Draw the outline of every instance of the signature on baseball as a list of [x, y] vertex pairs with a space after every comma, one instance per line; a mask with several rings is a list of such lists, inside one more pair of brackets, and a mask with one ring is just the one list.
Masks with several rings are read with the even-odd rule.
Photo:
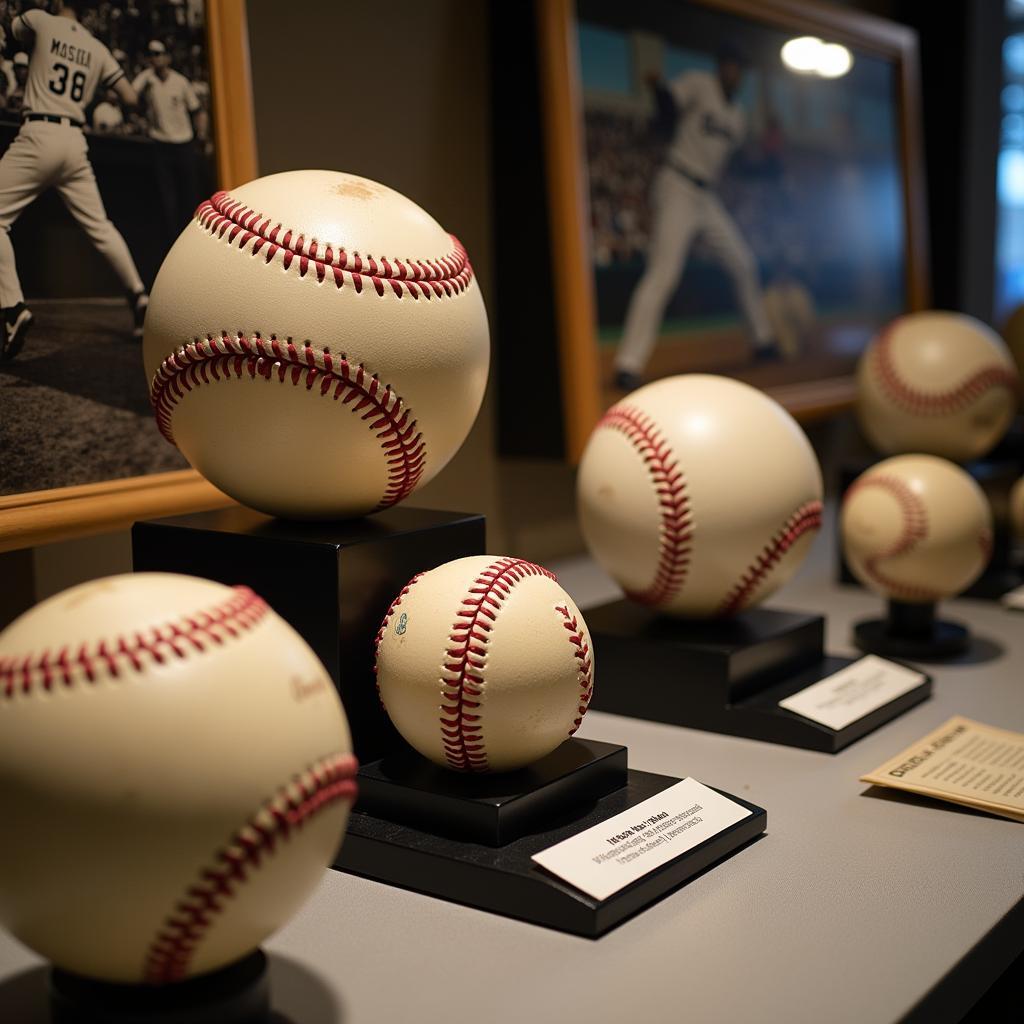
[[327, 687], [327, 682], [322, 677], [318, 678], [306, 679], [297, 676], [293, 676], [291, 680], [292, 693], [295, 700], [300, 703], [322, 692], [326, 691]]
[[380, 188], [375, 189], [370, 182], [357, 180], [353, 180], [334, 185], [331, 190], [339, 196], [365, 200], [376, 198], [381, 192]]

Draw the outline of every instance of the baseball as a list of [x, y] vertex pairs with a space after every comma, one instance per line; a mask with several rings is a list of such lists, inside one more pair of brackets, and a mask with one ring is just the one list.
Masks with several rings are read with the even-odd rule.
[[555, 749], [577, 730], [589, 704], [593, 685], [592, 643], [581, 613], [549, 570], [513, 557], [472, 556], [452, 561], [413, 578], [394, 600], [379, 631], [376, 644], [376, 671], [381, 700], [396, 728], [413, 748], [438, 765], [463, 772], [501, 772], [527, 766]]
[[989, 560], [992, 544], [992, 515], [984, 492], [966, 472], [953, 463], [931, 455], [906, 455], [893, 457], [876, 464], [855, 480], [845, 494], [841, 510], [840, 529], [844, 553], [851, 572], [866, 587], [888, 598], [909, 603], [930, 603], [959, 594], [981, 574]]
[[884, 328], [865, 349], [857, 367], [857, 416], [864, 435], [875, 448], [886, 454], [923, 452], [965, 462], [980, 456], [993, 447], [1008, 429], [1017, 405], [1018, 375], [1008, 349], [996, 333], [979, 321], [958, 313], [931, 311], [903, 315]]
[[411, 200], [377, 182], [333, 171], [305, 170], [270, 175], [204, 201], [165, 259], [154, 286], [145, 322], [144, 353], [151, 400], [159, 428], [212, 483], [242, 503], [269, 514], [300, 518], [354, 517], [393, 506], [436, 475], [462, 445], [480, 407], [487, 377], [489, 340], [486, 312], [465, 248]]
[[327, 672], [307, 644], [252, 591], [184, 576], [154, 573], [110, 577], [74, 587], [27, 611], [0, 635], [0, 813], [5, 825], [0, 851], [0, 921], [21, 941], [65, 970], [104, 981], [161, 984], [204, 973], [243, 958], [298, 910], [335, 856], [355, 793], [355, 766], [345, 714]]
[[789, 579], [801, 563], [822, 520], [822, 478], [814, 452], [800, 427], [780, 405], [749, 385], [728, 378], [695, 374], [662, 379], [643, 387], [612, 407], [597, 425], [584, 451], [576, 487], [582, 533], [593, 556], [634, 600], [673, 615], [695, 617], [730, 615], [760, 602]]

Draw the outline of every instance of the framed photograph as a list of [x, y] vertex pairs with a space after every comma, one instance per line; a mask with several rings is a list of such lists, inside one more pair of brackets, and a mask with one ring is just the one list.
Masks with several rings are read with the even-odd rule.
[[827, 414], [851, 403], [856, 357], [879, 327], [902, 312], [927, 306], [928, 293], [916, 36], [908, 29], [849, 10], [791, 0], [539, 0], [536, 6], [552, 249], [567, 454], [577, 457], [601, 411], [652, 378], [700, 371], [735, 376], [770, 392], [800, 417]]
[[164, 257], [203, 197], [257, 175], [244, 0], [68, 0], [67, 5], [0, 0], [0, 22], [5, 38], [0, 73], [0, 365], [0, 551], [122, 526], [134, 519], [226, 504], [228, 499], [195, 473], [157, 431], [149, 403], [140, 345], [146, 297]]

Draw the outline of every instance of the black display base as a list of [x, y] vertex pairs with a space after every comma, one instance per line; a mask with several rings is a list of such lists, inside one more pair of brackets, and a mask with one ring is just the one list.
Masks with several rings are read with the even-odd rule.
[[[989, 563], [979, 578], [959, 596], [979, 600], [1000, 601], [1006, 593], [1024, 584], [1024, 567], [1016, 563], [1014, 556], [1014, 537], [1006, 514], [996, 516], [993, 526], [993, 544]], [[962, 467], [982, 487], [994, 508], [1006, 508], [1010, 489], [1021, 474], [1022, 468], [1019, 457], [1013, 457], [1008, 450], [1009, 438], [985, 458], [966, 464]], [[879, 456], [852, 460], [840, 469], [839, 494], [843, 494], [858, 476], [883, 458]], [[861, 586], [850, 570], [839, 544], [837, 577], [840, 583]], [[838, 516], [842, 501], [836, 504]]]
[[365, 519], [331, 522], [300, 522], [275, 519], [242, 507], [135, 523], [132, 529], [133, 566], [136, 572], [159, 571], [196, 575], [224, 583], [249, 585], [303, 636], [323, 662], [339, 690], [351, 726], [357, 758], [366, 762], [405, 746], [380, 706], [373, 673], [373, 641], [391, 601], [413, 575], [459, 557], [484, 553], [485, 524], [482, 516], [399, 506]]
[[727, 793], [723, 794], [754, 813], [604, 900], [597, 900], [538, 868], [530, 856], [636, 805], [680, 781], [676, 778], [629, 770], [626, 786], [598, 799], [570, 822], [519, 838], [497, 849], [453, 840], [356, 811], [350, 815], [347, 834], [335, 867], [364, 877], [581, 936], [597, 938], [765, 832], [767, 819], [765, 810]]
[[464, 774], [438, 767], [413, 751], [397, 752], [361, 768], [358, 775], [359, 795], [356, 810], [400, 824], [426, 828], [435, 834], [498, 847], [563, 818], [574, 808], [584, 806], [627, 784], [627, 748], [591, 740], [569, 739], [545, 758], [522, 770], [498, 774]]
[[266, 957], [260, 950], [242, 960], [209, 974], [181, 982], [158, 986], [117, 984], [92, 980], [54, 968], [50, 977], [51, 1021], [55, 1024], [264, 1024], [270, 1016], [270, 998]]
[[662, 617], [632, 602], [618, 601], [586, 612], [600, 674], [590, 705], [592, 709], [825, 752], [836, 753], [931, 695], [931, 679], [842, 729], [832, 729], [777, 706], [778, 702], [851, 664], [853, 659], [824, 654], [824, 617], [757, 607], [730, 619], [690, 622]]
[[966, 627], [957, 623], [936, 619], [934, 604], [912, 604], [890, 600], [886, 619], [864, 620], [854, 625], [854, 643], [863, 651], [884, 656], [901, 657], [916, 661], [942, 661], [965, 654], [970, 647], [971, 635]]

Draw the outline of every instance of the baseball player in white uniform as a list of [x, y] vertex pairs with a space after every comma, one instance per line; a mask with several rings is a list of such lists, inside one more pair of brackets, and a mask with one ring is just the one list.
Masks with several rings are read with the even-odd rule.
[[155, 146], [157, 158], [157, 180], [168, 233], [168, 244], [172, 243], [191, 218], [200, 197], [198, 155], [194, 139], [206, 140], [208, 130], [208, 120], [192, 82], [171, 67], [171, 55], [160, 40], [152, 40], [148, 47], [150, 66], [138, 74], [132, 84], [144, 108], [149, 127], [149, 135]]
[[140, 338], [148, 296], [126, 243], [107, 216], [88, 157], [86, 140], [83, 134], [84, 112], [98, 88], [112, 88], [127, 106], [137, 106], [137, 95], [107, 48], [78, 23], [73, 3], [67, 0], [55, 16], [41, 9], [30, 9], [14, 18], [10, 29], [15, 40], [31, 53], [21, 129], [0, 160], [0, 305], [4, 313], [3, 359], [11, 359], [20, 351], [33, 318], [24, 301], [9, 232], [20, 213], [44, 191], [53, 186], [99, 252], [108, 260], [126, 291], [135, 318], [134, 337]]
[[779, 356], [764, 305], [755, 257], [714, 190], [728, 159], [741, 144], [747, 132], [747, 116], [736, 99], [744, 68], [744, 58], [735, 48], [725, 47], [719, 53], [717, 73], [695, 70], [682, 73], [666, 86], [658, 79], [653, 80], [659, 110], [673, 116], [676, 124], [665, 162], [656, 174], [651, 195], [652, 227], [645, 272], [631, 296], [621, 342], [615, 358], [615, 383], [626, 392], [640, 386], [664, 312], [683, 272], [690, 246], [699, 235], [733, 280], [741, 310], [751, 327], [757, 360], [775, 359]]

